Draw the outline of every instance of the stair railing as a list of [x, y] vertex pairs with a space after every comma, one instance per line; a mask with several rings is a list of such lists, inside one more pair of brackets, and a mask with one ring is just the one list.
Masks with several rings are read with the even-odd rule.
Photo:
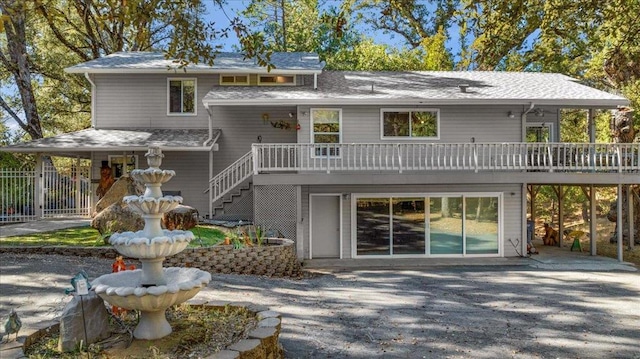
[[253, 175], [253, 157], [252, 152], [249, 152], [240, 158], [209, 180], [209, 187], [208, 191], [210, 195], [210, 206]]

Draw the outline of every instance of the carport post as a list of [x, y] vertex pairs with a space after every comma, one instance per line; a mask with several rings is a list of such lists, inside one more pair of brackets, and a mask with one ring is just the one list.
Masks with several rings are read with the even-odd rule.
[[34, 195], [34, 213], [37, 219], [43, 218], [44, 187], [43, 180], [43, 162], [41, 153], [37, 153], [36, 156], [35, 175], [34, 182], [35, 180], [34, 187], [35, 192]]
[[589, 195], [590, 199], [590, 243], [590, 256], [597, 256], [597, 244], [596, 239], [597, 239], [596, 204], [595, 186], [592, 184], [590, 187], [590, 191]]
[[618, 260], [623, 263], [623, 240], [622, 225], [623, 227], [622, 218], [623, 213], [622, 206], [622, 184], [618, 184], [617, 193], [618, 194], [617, 199], [617, 231], [616, 235], [617, 239], [617, 250]]
[[634, 247], [634, 233], [635, 235], [634, 226], [634, 204], [633, 191], [631, 185], [627, 185], [627, 194], [628, 212], [628, 216], [627, 216], [629, 224], [629, 250], [632, 250]]

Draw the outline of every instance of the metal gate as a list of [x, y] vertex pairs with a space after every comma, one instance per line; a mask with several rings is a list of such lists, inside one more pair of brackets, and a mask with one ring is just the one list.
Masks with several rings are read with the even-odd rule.
[[0, 223], [7, 223], [31, 221], [36, 219], [35, 203], [36, 189], [35, 178], [37, 173], [31, 168], [22, 169], [4, 168], [0, 168]]
[[91, 186], [90, 181], [90, 162], [86, 160], [82, 160], [66, 166], [56, 166], [50, 161], [43, 161], [42, 174], [42, 200], [43, 218], [70, 217], [89, 217], [90, 213]]

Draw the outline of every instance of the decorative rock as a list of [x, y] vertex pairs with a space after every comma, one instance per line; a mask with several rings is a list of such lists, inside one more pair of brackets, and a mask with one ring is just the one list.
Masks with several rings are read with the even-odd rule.
[[189, 206], [183, 205], [179, 205], [174, 209], [164, 214], [162, 220], [163, 227], [169, 230], [188, 230], [195, 227], [198, 221], [198, 211], [194, 208]]
[[239, 358], [240, 354], [238, 351], [228, 350], [222, 350], [206, 358], [207, 359], [235, 359]]
[[99, 231], [101, 235], [112, 233], [129, 231], [134, 232], [144, 229], [144, 222], [140, 214], [133, 211], [121, 203], [115, 203], [103, 210], [94, 217], [91, 222], [91, 226]]
[[260, 321], [257, 326], [260, 327], [274, 327], [278, 329], [279, 331], [281, 322], [282, 321], [278, 318], [267, 318]]
[[58, 349], [64, 352], [76, 350], [81, 341], [88, 345], [107, 338], [110, 336], [109, 323], [109, 315], [105, 306], [104, 301], [93, 292], [91, 292], [87, 295], [83, 296], [76, 296], [66, 305], [61, 317], [60, 324], [60, 336]]
[[263, 358], [264, 356], [263, 349], [261, 345], [261, 341], [256, 339], [243, 339], [227, 348], [230, 350], [240, 351], [239, 359], [246, 359]]
[[141, 186], [132, 179], [133, 178], [127, 177], [121, 177], [113, 184], [104, 196], [96, 203], [96, 207], [95, 209], [96, 213], [100, 213], [107, 208], [116, 203], [122, 203], [123, 197], [130, 195], [139, 195], [143, 193], [143, 190], [138, 186]]

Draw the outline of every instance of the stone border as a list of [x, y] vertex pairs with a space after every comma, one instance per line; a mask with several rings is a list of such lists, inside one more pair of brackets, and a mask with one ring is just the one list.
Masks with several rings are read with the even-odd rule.
[[[232, 274], [246, 274], [284, 277], [299, 276], [301, 272], [301, 266], [296, 255], [295, 242], [289, 239], [281, 238], [267, 238], [263, 245], [246, 246], [241, 248], [235, 249], [233, 245], [219, 245], [207, 247], [190, 247], [173, 256], [165, 258], [163, 265], [167, 267], [195, 267], [213, 274], [217, 273]], [[0, 246], [0, 253], [39, 254], [45, 255], [50, 254], [113, 259], [120, 254], [112, 247], [84, 247], [62, 246]]]
[[[284, 358], [284, 353], [279, 341], [279, 336], [281, 328], [281, 315], [264, 306], [246, 302], [235, 302], [196, 300], [190, 300], [185, 303], [195, 307], [210, 307], [216, 309], [223, 309], [227, 306], [243, 307], [254, 314], [258, 321], [257, 327], [248, 333], [248, 338], [241, 340], [218, 352], [205, 357], [204, 359], [275, 359]], [[15, 359], [26, 358], [23, 350], [45, 336], [59, 331], [59, 321], [54, 320], [40, 323], [35, 329], [29, 331], [24, 338], [24, 343], [17, 340], [0, 344], [0, 356], [4, 359]]]

